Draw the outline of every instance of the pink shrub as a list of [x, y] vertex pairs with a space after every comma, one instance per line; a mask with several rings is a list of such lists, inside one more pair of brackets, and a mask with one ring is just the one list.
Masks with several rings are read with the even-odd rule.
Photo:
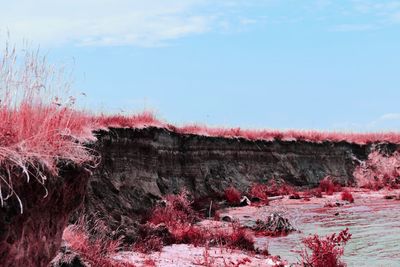
[[[323, 267], [341, 267], [346, 265], [340, 261], [340, 257], [344, 254], [344, 247], [351, 237], [351, 235], [348, 230], [348, 227], [337, 235], [335, 233], [329, 236], [323, 237], [316, 235], [311, 236], [304, 238], [302, 242], [308, 248], [302, 252], [302, 262], [304, 266]], [[308, 254], [307, 249], [311, 251], [311, 255]]]
[[335, 184], [330, 176], [326, 176], [325, 178], [320, 181], [319, 188], [322, 191], [320, 192], [324, 192], [328, 195], [332, 195], [335, 192], [340, 192], [341, 190], [341, 186], [337, 184]]
[[166, 197], [165, 205], [160, 205], [155, 208], [149, 219], [148, 223], [144, 225], [144, 229], [140, 239], [134, 246], [135, 251], [147, 252], [160, 250], [164, 244], [177, 244], [181, 243], [192, 244], [196, 246], [205, 245], [218, 245], [230, 248], [237, 248], [251, 251], [255, 251], [253, 237], [247, 230], [242, 228], [234, 222], [231, 229], [217, 229], [217, 230], [205, 228], [194, 224], [197, 220], [197, 216], [192, 209], [185, 193], [177, 195], [171, 195]]
[[197, 215], [191, 206], [191, 203], [188, 199], [186, 191], [182, 191], [179, 195], [167, 195], [165, 198], [165, 204], [156, 206], [153, 210], [150, 217], [149, 222], [150, 222], [156, 225], [162, 223], [163, 223], [170, 227], [176, 224], [182, 224], [191, 223], [198, 219]]
[[241, 198], [241, 194], [237, 189], [233, 187], [226, 188], [224, 192], [225, 198], [228, 202], [228, 203], [236, 205], [240, 203]]
[[269, 201], [268, 200], [268, 187], [266, 184], [262, 184], [254, 183], [250, 188], [248, 193], [251, 199], [252, 198], [256, 198], [260, 199], [263, 203], [263, 204], [267, 205]]
[[342, 200], [347, 201], [351, 203], [355, 202], [354, 201], [353, 195], [348, 191], [346, 190], [341, 193], [341, 198]]
[[234, 223], [232, 225], [232, 230], [227, 230], [219, 229], [216, 231], [210, 231], [210, 240], [212, 240], [213, 244], [222, 246], [234, 249], [239, 249], [249, 251], [255, 251], [254, 242], [254, 238], [248, 229], [241, 228], [238, 224]]
[[249, 191], [249, 195], [252, 199], [253, 198], [255, 197], [260, 199], [263, 203], [264, 204], [268, 204], [268, 197], [294, 194], [296, 193], [296, 191], [293, 187], [289, 185], [282, 181], [279, 185], [275, 180], [271, 179], [267, 184], [263, 184], [255, 183], [250, 187]]
[[145, 265], [143, 266], [150, 267], [156, 267], [156, 264], [154, 260], [152, 259], [145, 259], [143, 263]]
[[267, 185], [268, 190], [267, 191], [268, 196], [274, 196], [289, 195], [296, 192], [296, 191], [293, 187], [289, 185], [284, 181], [281, 180], [280, 183], [277, 182], [273, 179], [269, 181]]

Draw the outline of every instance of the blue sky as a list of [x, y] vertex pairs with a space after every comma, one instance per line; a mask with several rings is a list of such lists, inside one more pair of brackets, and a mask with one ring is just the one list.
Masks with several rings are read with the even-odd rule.
[[0, 40], [8, 30], [14, 43], [26, 38], [34, 45], [40, 45], [53, 63], [73, 65], [76, 90], [85, 92], [88, 96], [79, 98], [83, 107], [97, 111], [130, 113], [145, 108], [154, 110], [161, 118], [178, 124], [195, 122], [213, 125], [251, 127], [259, 128], [344, 130], [365, 131], [400, 130], [400, 1], [345, 0], [341, 1], [319, 0], [298, 1], [260, 0], [256, 1], [226, 0], [215, 1], [203, 0], [130, 0], [92, 0], [26, 1], [18, 0], [4, 3], [0, 12]]

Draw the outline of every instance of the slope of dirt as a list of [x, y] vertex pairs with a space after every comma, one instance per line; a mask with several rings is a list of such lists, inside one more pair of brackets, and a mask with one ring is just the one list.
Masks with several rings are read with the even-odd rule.
[[165, 194], [177, 193], [184, 187], [196, 198], [220, 194], [226, 188], [233, 185], [239, 189], [246, 190], [252, 182], [265, 182], [271, 179], [282, 179], [290, 184], [298, 186], [309, 186], [316, 185], [328, 174], [342, 184], [354, 183], [353, 172], [359, 161], [367, 158], [370, 147], [342, 142], [338, 143], [315, 143], [295, 141], [251, 141], [244, 139], [222, 138], [180, 134], [160, 128], [128, 129], [120, 128], [97, 132], [98, 140], [95, 149], [101, 153], [102, 161], [89, 182], [84, 213], [89, 217], [101, 221], [106, 230], [113, 235], [122, 236], [129, 239], [135, 237], [135, 226], [138, 216], [146, 213], [153, 204]]
[[15, 179], [14, 189], [21, 198], [24, 211], [22, 215], [20, 212], [20, 205], [15, 197], [8, 199], [0, 210], [0, 265], [5, 267], [10, 266], [46, 266], [56, 254], [60, 247], [62, 239], [62, 234], [68, 220], [71, 212], [78, 208], [82, 202], [86, 191], [87, 182], [90, 174], [84, 169], [71, 166], [63, 166], [61, 170], [59, 177], [48, 177], [46, 185], [49, 194], [45, 198], [45, 191], [43, 186], [32, 178], [27, 184], [25, 176], [21, 175]]

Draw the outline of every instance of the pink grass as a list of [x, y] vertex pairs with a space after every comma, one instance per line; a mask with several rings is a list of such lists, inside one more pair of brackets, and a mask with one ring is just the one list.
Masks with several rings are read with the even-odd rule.
[[22, 177], [17, 173], [22, 173], [28, 183], [32, 178], [44, 185], [48, 175], [56, 176], [58, 172], [58, 162], [67, 161], [80, 165], [95, 159], [91, 153], [83, 144], [95, 139], [92, 133], [91, 119], [89, 115], [72, 109], [75, 99], [71, 97], [62, 97], [54, 95], [58, 90], [61, 95], [68, 89], [69, 84], [65, 82], [63, 72], [55, 69], [47, 64], [45, 59], [40, 57], [38, 52], [24, 52], [21, 58], [17, 58], [17, 51], [7, 46], [1, 53], [0, 62], [0, 164], [2, 168], [0, 175], [0, 204], [3, 205], [5, 200], [12, 196], [16, 197], [20, 202], [22, 214], [23, 209], [20, 199], [12, 186], [22, 181], [16, 181], [15, 176]]
[[377, 143], [384, 142], [400, 144], [400, 133], [394, 132], [370, 133], [334, 132], [328, 132], [309, 130], [290, 130], [284, 131], [268, 129], [243, 129], [239, 127], [235, 128], [221, 127], [210, 127], [199, 124], [191, 124], [180, 126], [175, 126], [164, 121], [158, 119], [150, 112], [145, 112], [141, 114], [131, 115], [101, 115], [93, 119], [97, 122], [98, 127], [106, 128], [111, 127], [136, 128], [141, 128], [149, 126], [163, 128], [182, 134], [191, 134], [214, 137], [233, 138], [242, 138], [250, 140], [257, 140], [272, 141], [276, 140], [287, 141], [301, 141], [317, 143], [328, 142], [345, 142], [358, 144], [362, 145], [370, 143]]

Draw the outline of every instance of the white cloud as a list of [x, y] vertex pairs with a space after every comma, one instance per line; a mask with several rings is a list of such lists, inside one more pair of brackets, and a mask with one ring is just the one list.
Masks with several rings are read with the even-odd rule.
[[398, 19], [398, 14], [400, 14], [400, 1], [396, 0], [385, 0], [381, 1], [363, 0], [353, 0], [354, 10], [362, 14], [374, 16], [380, 20], [380, 23], [396, 23], [400, 22], [399, 17]]
[[[133, 45], [148, 46], [159, 45], [166, 41], [188, 35], [204, 33], [212, 30], [220, 16], [216, 10], [209, 9], [209, 0], [154, 0], [150, 1], [136, 0], [87, 0], [83, 1], [75, 0], [38, 0], [34, 1], [22, 0], [3, 2], [0, 11], [0, 29], [2, 33], [0, 38], [5, 36], [5, 32], [9, 31], [12, 39], [25, 39], [46, 45], [53, 45], [69, 43], [80, 45]], [[226, 4], [231, 1], [220, 1]]]
[[375, 29], [379, 28], [378, 27], [374, 25], [368, 24], [339, 24], [341, 25], [337, 25], [332, 28], [333, 31], [344, 32], [363, 31], [367, 31]]
[[400, 113], [388, 113], [383, 115], [378, 119], [381, 120], [400, 120]]
[[400, 113], [387, 113], [380, 116], [375, 119], [368, 122], [346, 122], [336, 123], [332, 125], [332, 128], [336, 130], [340, 130], [349, 131], [347, 130], [356, 131], [370, 132], [373, 131], [400, 131]]
[[87, 45], [123, 45], [156, 46], [162, 45], [171, 40], [186, 36], [221, 30], [226, 28], [250, 25], [256, 22], [250, 17], [245, 20], [240, 20], [246, 12], [257, 7], [264, 7], [275, 0], [261, 0], [252, 2], [243, 0], [102, 0], [15, 0], [2, 3], [0, 11], [0, 39], [4, 38], [6, 31], [10, 32], [12, 41], [19, 42], [22, 38], [45, 46], [62, 44]]

